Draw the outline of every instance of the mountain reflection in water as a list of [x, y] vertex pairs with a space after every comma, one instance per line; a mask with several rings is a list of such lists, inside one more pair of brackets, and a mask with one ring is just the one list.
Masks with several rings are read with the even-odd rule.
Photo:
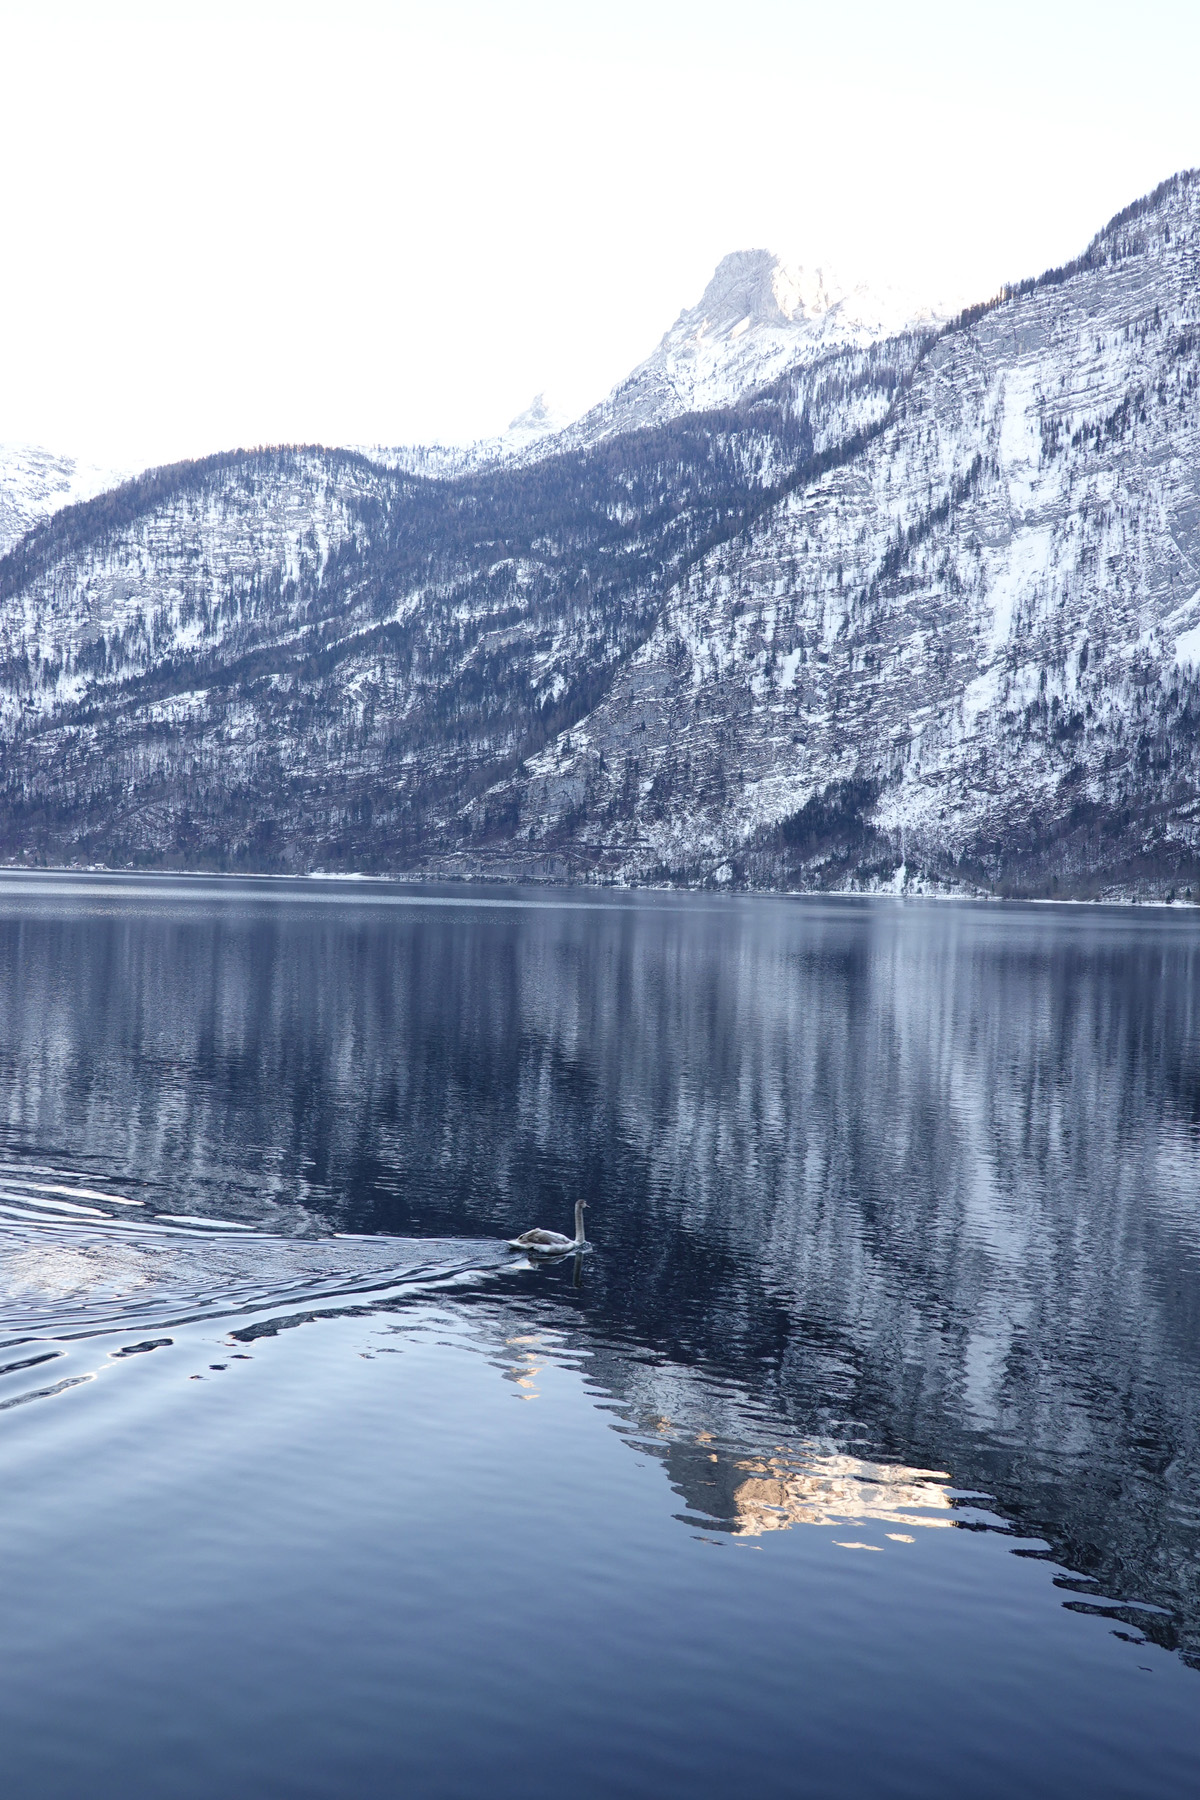
[[[590, 1262], [527, 1272], [504, 1317], [520, 1391], [536, 1393], [537, 1349], [514, 1340], [569, 1327], [622, 1420], [670, 1420], [660, 1454], [688, 1510], [745, 1536], [807, 1521], [869, 1520], [901, 1535], [954, 1519], [945, 1473], [1076, 1573], [1080, 1601], [1157, 1603], [1156, 1637], [1200, 1661], [1200, 1185], [1200, 931], [1187, 913], [817, 902], [514, 898], [288, 885], [10, 878], [0, 884], [0, 1146], [12, 1167], [71, 1171], [82, 1186], [139, 1198], [154, 1213], [241, 1223], [311, 1260], [331, 1232], [446, 1240], [489, 1245], [536, 1222], [567, 1229], [575, 1196], [589, 1198]], [[219, 1250], [238, 1305], [257, 1276], [249, 1240]], [[109, 1264], [104, 1318], [143, 1316]], [[33, 1228], [4, 1216], [7, 1267], [16, 1272]]]
[[[952, 1501], [943, 1484], [950, 1479], [945, 1473], [863, 1462], [844, 1453], [814, 1453], [808, 1461], [798, 1461], [782, 1452], [768, 1458], [741, 1460], [736, 1467], [748, 1476], [734, 1489], [737, 1533], [750, 1536], [799, 1524], [836, 1524], [869, 1521], [905, 1527], [948, 1526], [954, 1522], [949, 1515]], [[896, 1541], [911, 1541], [896, 1533], [887, 1534]]]

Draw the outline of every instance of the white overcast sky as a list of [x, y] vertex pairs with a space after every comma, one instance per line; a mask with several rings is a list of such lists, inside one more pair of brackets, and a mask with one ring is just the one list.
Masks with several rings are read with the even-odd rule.
[[729, 249], [763, 245], [860, 277], [972, 298], [1075, 253], [1110, 214], [1179, 167], [1200, 163], [1200, 0], [914, 0], [822, 0], [530, 0], [308, 3], [16, 4], [0, 0], [0, 441], [39, 443], [125, 466], [255, 442], [460, 440], [499, 429], [540, 390], [578, 409], [643, 357]]

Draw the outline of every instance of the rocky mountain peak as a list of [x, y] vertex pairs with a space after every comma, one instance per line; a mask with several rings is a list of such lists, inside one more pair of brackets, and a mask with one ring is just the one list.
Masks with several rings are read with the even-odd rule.
[[784, 262], [780, 257], [763, 248], [733, 252], [720, 261], [697, 306], [685, 310], [667, 336], [718, 336], [734, 334], [754, 326], [780, 327], [812, 321], [826, 313], [845, 292], [819, 268], [811, 270]]
[[558, 409], [548, 404], [544, 393], [538, 393], [524, 410], [511, 420], [507, 429], [509, 433], [521, 433], [536, 437], [557, 430], [567, 422], [567, 416]]
[[721, 260], [696, 306], [684, 310], [650, 355], [601, 403], [560, 436], [565, 447], [578, 447], [626, 431], [659, 424], [688, 412], [730, 408], [755, 391], [839, 348], [858, 347], [940, 322], [953, 310], [932, 306], [897, 288], [848, 287], [823, 267], [790, 262], [770, 250], [758, 248], [733, 252]]

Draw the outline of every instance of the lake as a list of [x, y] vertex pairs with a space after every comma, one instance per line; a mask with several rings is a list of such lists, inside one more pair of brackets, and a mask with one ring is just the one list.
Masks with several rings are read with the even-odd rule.
[[[0, 875], [0, 1711], [7, 1791], [22, 1800], [290, 1800], [729, 1796], [1169, 1796], [1200, 1780], [1200, 918], [1193, 911], [714, 896], [8, 872]], [[571, 1232], [575, 1199], [587, 1199], [588, 1252], [534, 1267], [504, 1241], [533, 1224]]]

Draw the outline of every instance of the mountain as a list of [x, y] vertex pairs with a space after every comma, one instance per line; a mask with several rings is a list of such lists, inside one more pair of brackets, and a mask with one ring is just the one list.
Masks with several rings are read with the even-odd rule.
[[0, 444], [0, 557], [13, 547], [33, 526], [63, 506], [89, 498], [118, 484], [124, 472], [109, 468], [103, 468], [35, 446]]
[[1077, 259], [940, 325], [930, 319], [889, 334], [886, 310], [753, 251], [725, 261], [703, 299], [597, 414], [510, 457], [442, 474], [320, 448], [235, 453], [152, 473], [36, 527], [0, 564], [0, 851], [7, 859], [375, 870], [761, 886], [931, 886], [1001, 893], [1200, 893], [1200, 177], [1184, 172], [1114, 218]]
[[496, 463], [535, 459], [570, 422], [567, 414], [547, 403], [545, 395], [540, 392], [523, 411], [512, 420], [504, 433], [466, 445], [356, 446], [361, 453], [386, 467], [435, 478], [452, 479]]
[[[1143, 882], [1197, 887], [1200, 563], [1200, 181], [1181, 176], [1115, 218], [1080, 259], [967, 314], [930, 346], [880, 432], [856, 455], [759, 515], [745, 534], [700, 556], [666, 598], [655, 632], [565, 754], [542, 755], [523, 794], [523, 823], [531, 841], [563, 841], [562, 820], [580, 808], [591, 821], [610, 816], [601, 861], [628, 876], [661, 871], [696, 880], [711, 872], [740, 880], [778, 879], [782, 869], [825, 880], [911, 869], [1002, 891], [1088, 892]], [[634, 743], [643, 798], [633, 812], [620, 800], [622, 757]]]
[[455, 477], [499, 462], [532, 461], [554, 452], [588, 448], [610, 437], [669, 422], [689, 413], [734, 407], [756, 390], [838, 347], [863, 347], [909, 330], [926, 331], [944, 322], [947, 315], [899, 288], [845, 287], [823, 271], [790, 264], [766, 249], [735, 252], [722, 260], [697, 305], [683, 311], [653, 352], [600, 403], [575, 420], [547, 405], [543, 393], [498, 436], [463, 446], [363, 447], [364, 453], [389, 466], [436, 477]]
[[867, 345], [909, 330], [927, 330], [942, 321], [934, 309], [898, 289], [846, 288], [822, 270], [791, 265], [765, 249], [736, 252], [722, 259], [696, 307], [684, 310], [657, 347], [600, 405], [559, 435], [559, 447], [577, 447], [622, 432], [667, 422], [686, 413], [733, 407], [757, 389], [836, 348]]
[[547, 403], [544, 393], [539, 393], [525, 410], [511, 421], [502, 440], [507, 453], [521, 452], [536, 446], [544, 446], [547, 440], [561, 432], [569, 422], [567, 414]]
[[518, 777], [524, 759], [597, 707], [621, 666], [653, 632], [667, 587], [711, 543], [740, 530], [780, 483], [828, 463], [860, 438], [864, 421], [883, 418], [916, 348], [901, 344], [905, 365], [868, 350], [829, 383], [811, 375], [757, 405], [755, 419], [708, 414], [528, 466], [500, 467], [452, 483], [411, 476], [353, 454], [315, 449], [240, 452], [150, 473], [87, 505], [66, 509], [0, 562], [0, 843], [9, 856], [394, 867], [472, 846], [485, 860], [508, 851], [516, 803], [507, 789], [493, 806], [488, 792]]

